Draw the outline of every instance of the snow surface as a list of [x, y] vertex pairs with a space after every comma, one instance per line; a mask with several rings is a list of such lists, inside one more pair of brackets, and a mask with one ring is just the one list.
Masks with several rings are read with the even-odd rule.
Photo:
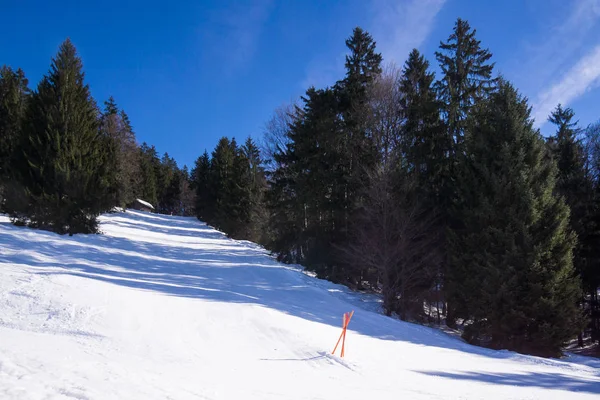
[[[598, 399], [600, 391], [600, 360], [576, 356], [561, 360], [551, 360], [474, 347], [437, 330], [392, 319], [379, 314], [373, 297], [355, 295], [345, 288], [309, 276], [296, 268], [278, 263], [261, 248], [249, 242], [234, 241], [194, 219], [129, 211], [101, 216], [103, 235], [60, 236], [47, 232], [15, 227], [0, 215], [0, 399]], [[341, 330], [342, 313], [355, 310], [347, 335], [345, 359], [330, 354]]]

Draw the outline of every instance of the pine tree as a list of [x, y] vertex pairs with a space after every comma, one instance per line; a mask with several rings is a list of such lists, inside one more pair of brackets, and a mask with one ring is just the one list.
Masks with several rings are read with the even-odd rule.
[[[333, 132], [334, 137], [330, 138], [329, 142], [333, 144], [339, 159], [339, 172], [336, 173], [333, 196], [337, 207], [335, 219], [336, 223], [333, 234], [333, 240], [337, 243], [343, 243], [346, 239], [352, 214], [360, 206], [362, 189], [366, 180], [366, 171], [373, 167], [377, 158], [375, 144], [370, 136], [366, 125], [368, 109], [367, 105], [369, 89], [382, 71], [381, 67], [382, 55], [376, 52], [376, 43], [370, 34], [357, 26], [346, 41], [346, 45], [349, 51], [345, 61], [346, 77], [335, 85], [335, 92], [339, 99], [338, 111], [342, 117], [342, 132]], [[336, 137], [341, 133], [341, 137]]]
[[17, 198], [17, 194], [23, 191], [18, 186], [16, 178], [18, 172], [14, 167], [19, 163], [18, 156], [15, 151], [21, 138], [23, 121], [29, 95], [28, 82], [22, 70], [13, 71], [10, 67], [2, 66], [0, 70], [0, 212], [5, 211], [10, 212], [22, 199]]
[[[557, 193], [563, 196], [571, 211], [570, 216], [570, 227], [577, 235], [577, 244], [574, 251], [574, 263], [575, 269], [583, 281], [584, 287], [589, 294], [590, 284], [589, 276], [593, 275], [594, 262], [591, 248], [595, 246], [594, 228], [591, 219], [593, 214], [594, 202], [593, 180], [587, 170], [586, 156], [581, 137], [581, 131], [573, 120], [575, 114], [571, 108], [564, 108], [559, 104], [547, 119], [557, 127], [556, 135], [548, 139], [549, 145], [558, 166]], [[583, 335], [579, 334], [579, 345], [583, 346]], [[581, 302], [583, 307], [586, 301], [582, 298]]]
[[180, 170], [180, 179], [179, 177], [180, 185], [180, 214], [183, 216], [195, 216], [195, 202], [196, 200], [191, 176], [189, 171], [187, 165], [184, 165], [183, 169]]
[[586, 294], [587, 309], [589, 316], [589, 325], [592, 342], [600, 342], [600, 246], [597, 244], [600, 243], [600, 121], [589, 126], [586, 130], [587, 177], [593, 183], [592, 190], [591, 205], [587, 211], [586, 229], [587, 233], [585, 239], [581, 243], [581, 248], [582, 254], [586, 262], [582, 277], [584, 291]]
[[104, 134], [116, 143], [115, 162], [116, 194], [115, 203], [124, 208], [133, 203], [139, 190], [140, 171], [139, 153], [137, 146], [134, 132], [133, 132], [126, 113], [119, 109], [112, 95], [105, 103], [105, 108], [102, 114], [101, 121], [101, 129]]
[[156, 207], [158, 206], [157, 193], [157, 181], [155, 164], [157, 159], [157, 154], [154, 146], [150, 147], [144, 142], [139, 150], [140, 176], [141, 174], [139, 195], [141, 199], [148, 202]]
[[[441, 205], [441, 221], [447, 229], [459, 221], [460, 217], [452, 215], [450, 204], [455, 195], [452, 183], [460, 172], [459, 162], [463, 160], [465, 136], [469, 118], [473, 110], [494, 88], [497, 80], [492, 78], [494, 63], [489, 62], [492, 56], [488, 49], [481, 48], [481, 42], [476, 39], [476, 31], [470, 27], [468, 22], [459, 18], [454, 27], [453, 32], [445, 43], [440, 42], [440, 51], [434, 53], [442, 71], [442, 79], [434, 84], [437, 92], [446, 129], [449, 148], [447, 152], [447, 176], [440, 190], [439, 200]], [[447, 271], [449, 264], [446, 258], [443, 263], [445, 296], [447, 300], [453, 297], [449, 292], [454, 283], [450, 279], [453, 271]], [[449, 326], [454, 327], [456, 316], [456, 305], [449, 300], [446, 305], [446, 322]], [[448, 244], [444, 241], [441, 245], [446, 248]]]
[[466, 155], [459, 176], [457, 193], [460, 224], [453, 228], [451, 236], [452, 290], [448, 292], [457, 307], [458, 316], [468, 321], [464, 336], [468, 341], [528, 353], [549, 356], [560, 355], [560, 347], [577, 332], [578, 316], [576, 301], [579, 295], [579, 284], [573, 275], [572, 254], [575, 238], [568, 226], [569, 209], [562, 199], [554, 194], [556, 182], [556, 165], [548, 159], [544, 143], [538, 131], [534, 131], [527, 103], [510, 84], [503, 81], [474, 117], [466, 142]]
[[442, 78], [436, 85], [443, 107], [449, 134], [454, 141], [455, 152], [459, 152], [464, 140], [464, 130], [466, 126], [466, 120], [472, 107], [495, 87], [496, 80], [492, 76], [494, 63], [488, 63], [492, 55], [488, 49], [482, 49], [480, 41], [475, 38], [476, 30], [472, 29], [468, 22], [459, 18], [456, 22], [453, 32], [449, 37], [446, 43], [440, 42], [440, 51], [436, 52], [436, 57], [442, 71]]
[[248, 223], [244, 238], [251, 241], [259, 243], [267, 243], [266, 231], [267, 227], [266, 225], [268, 217], [265, 204], [266, 178], [260, 151], [252, 139], [248, 137], [244, 145], [242, 146], [241, 151], [248, 165], [247, 170], [248, 175], [247, 180], [249, 199], [249, 208]]
[[232, 203], [236, 201], [232, 192], [233, 183], [232, 178], [237, 150], [237, 145], [234, 140], [230, 141], [228, 137], [222, 137], [219, 141], [212, 154], [209, 187], [209, 191], [212, 195], [214, 199], [213, 217], [211, 223], [219, 229], [225, 232], [231, 232], [232, 228]]
[[110, 178], [112, 166], [106, 162], [113, 150], [112, 143], [103, 136], [98, 128], [98, 117], [97, 108], [84, 81], [82, 64], [72, 43], [67, 39], [61, 46], [57, 56], [53, 59], [50, 71], [41, 81], [29, 104], [25, 129], [26, 139], [21, 148], [27, 162], [27, 167], [23, 174], [23, 183], [30, 197], [31, 205], [29, 217], [33, 225], [49, 229], [59, 233], [70, 233], [94, 232], [97, 228], [96, 215], [110, 209], [112, 196]]
[[443, 194], [443, 184], [447, 176], [447, 154], [450, 147], [450, 143], [447, 133], [444, 131], [439, 112], [440, 105], [433, 90], [434, 74], [429, 71], [429, 62], [414, 48], [405, 64], [400, 81], [400, 89], [402, 96], [400, 107], [404, 122], [402, 126], [402, 151], [409, 170], [415, 173], [419, 186], [424, 194], [428, 199], [429, 207], [442, 206], [440, 198]]
[[196, 160], [194, 169], [192, 170], [191, 177], [192, 187], [196, 194], [195, 210], [197, 218], [210, 224], [214, 217], [214, 207], [215, 201], [211, 185], [211, 171], [212, 171], [210, 158], [208, 152], [205, 150], [202, 156], [201, 156]]

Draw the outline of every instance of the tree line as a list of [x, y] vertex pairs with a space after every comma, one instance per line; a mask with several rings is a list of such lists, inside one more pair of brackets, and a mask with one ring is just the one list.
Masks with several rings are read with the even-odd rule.
[[148, 199], [160, 212], [193, 215], [194, 198], [190, 186], [188, 168], [180, 169], [173, 158], [166, 153], [160, 158], [154, 146], [138, 145], [128, 116], [110, 96], [101, 109], [93, 98], [85, 81], [82, 63], [71, 41], [67, 39], [61, 46], [48, 71], [34, 90], [30, 90], [24, 72], [20, 69], [14, 70], [7, 66], [0, 68], [0, 208], [17, 223], [65, 234], [97, 232], [97, 216], [114, 208], [130, 206], [136, 198]]
[[413, 49], [402, 68], [384, 65], [371, 34], [357, 27], [346, 41], [345, 75], [329, 88], [309, 88], [297, 103], [275, 110], [260, 147], [250, 137], [240, 146], [234, 138], [222, 137], [211, 154], [204, 150], [189, 173], [166, 154], [160, 159], [154, 146], [138, 145], [127, 115], [110, 97], [100, 111], [83, 80], [83, 68], [72, 44], [67, 39], [35, 92], [29, 90], [23, 71], [3, 67], [0, 73], [0, 187], [2, 209], [16, 222], [68, 234], [97, 231], [96, 215], [141, 198], [155, 205], [158, 212], [193, 215], [233, 237], [261, 243], [285, 262], [302, 264], [320, 277], [358, 289], [382, 293], [384, 313], [412, 321], [443, 323], [460, 330], [469, 343], [546, 356], [558, 355], [565, 343], [579, 335], [579, 344], [600, 339], [600, 123], [580, 128], [571, 109], [558, 105], [549, 117], [556, 133], [545, 139], [535, 127], [528, 101], [508, 80], [495, 74], [491, 51], [482, 46], [468, 22], [458, 19], [451, 34], [434, 55], [442, 73], [437, 78], [424, 55]]

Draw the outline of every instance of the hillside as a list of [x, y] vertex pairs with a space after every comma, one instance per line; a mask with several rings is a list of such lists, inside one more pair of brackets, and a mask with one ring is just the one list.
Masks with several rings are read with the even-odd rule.
[[[0, 399], [415, 399], [593, 399], [600, 395], [600, 361], [573, 356], [563, 360], [551, 360], [473, 347], [436, 330], [388, 318], [377, 312], [375, 299], [356, 295], [342, 287], [308, 276], [296, 268], [278, 263], [261, 248], [251, 243], [231, 240], [195, 219], [129, 211], [101, 216], [102, 235], [59, 236], [53, 233], [15, 227], [3, 216], [0, 225]], [[340, 332], [342, 313], [355, 310], [348, 332], [346, 354], [344, 359], [330, 354]]]

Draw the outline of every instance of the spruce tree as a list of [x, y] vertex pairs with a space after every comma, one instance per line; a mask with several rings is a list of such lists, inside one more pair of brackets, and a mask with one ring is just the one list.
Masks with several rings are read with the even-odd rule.
[[105, 107], [101, 117], [101, 129], [102, 133], [115, 142], [116, 150], [114, 163], [115, 183], [115, 204], [121, 207], [126, 207], [132, 204], [138, 194], [139, 188], [140, 170], [139, 153], [136, 142], [135, 136], [125, 112], [119, 109], [112, 95], [105, 103]]
[[442, 79], [435, 84], [442, 103], [449, 134], [454, 141], [455, 151], [459, 151], [464, 139], [464, 132], [467, 117], [473, 105], [486, 96], [496, 83], [496, 79], [492, 78], [494, 63], [489, 62], [492, 56], [488, 49], [481, 48], [481, 42], [476, 39], [476, 30], [471, 28], [468, 22], [459, 18], [456, 22], [452, 33], [446, 42], [440, 42], [440, 51], [436, 52], [436, 58], [442, 71]]
[[[594, 226], [592, 219], [594, 207], [594, 185], [593, 178], [587, 169], [587, 156], [582, 142], [581, 131], [574, 120], [574, 111], [570, 108], [564, 109], [560, 103], [547, 119], [558, 128], [555, 136], [549, 138], [548, 143], [558, 167], [557, 191], [565, 200], [571, 211], [570, 216], [570, 227], [577, 235], [577, 244], [574, 250], [574, 264], [576, 270], [581, 279], [587, 294], [592, 286], [589, 277], [593, 275], [592, 269], [596, 268], [592, 248], [597, 245], [595, 241]], [[583, 336], [580, 332], [578, 345], [583, 346]], [[586, 300], [582, 297], [581, 302], [582, 306], [586, 309]]]
[[[455, 195], [453, 182], [461, 172], [459, 164], [463, 158], [465, 150], [464, 145], [466, 130], [471, 113], [480, 102], [486, 97], [496, 84], [496, 79], [492, 78], [494, 63], [489, 63], [492, 56], [489, 50], [481, 47], [481, 43], [476, 37], [476, 31], [470, 27], [468, 22], [459, 18], [456, 22], [452, 33], [446, 42], [440, 42], [440, 51], [434, 53], [442, 71], [441, 79], [435, 83], [443, 119], [446, 129], [446, 137], [450, 144], [447, 153], [447, 178], [443, 181], [439, 196], [441, 215], [441, 221], [447, 228], [452, 226], [460, 217], [452, 215], [450, 204]], [[452, 299], [451, 293], [453, 283], [451, 279], [452, 271], [446, 271], [449, 266], [447, 258], [443, 263], [444, 275], [444, 288], [446, 300]], [[449, 326], [454, 327], [458, 306], [447, 300], [446, 309], [446, 322]], [[446, 248], [448, 243], [444, 242], [442, 246]]]
[[17, 182], [16, 176], [19, 172], [16, 168], [20, 158], [16, 151], [18, 144], [21, 139], [23, 121], [26, 109], [27, 100], [29, 96], [28, 82], [22, 70], [14, 71], [9, 67], [3, 65], [0, 69], [0, 212], [9, 212], [23, 200], [16, 197], [22, 191]]
[[579, 293], [579, 283], [573, 273], [572, 254], [575, 238], [569, 227], [569, 207], [554, 193], [556, 184], [556, 164], [547, 158], [546, 148], [539, 132], [534, 130], [528, 104], [509, 83], [502, 82], [497, 91], [480, 107], [469, 130], [466, 143], [466, 153], [457, 182], [457, 206], [460, 223], [453, 227], [451, 235], [451, 269], [453, 287], [449, 293], [461, 317], [468, 321], [463, 335], [468, 341], [537, 355], [554, 356], [560, 354], [561, 346], [576, 333], [578, 322], [576, 303]]
[[208, 152], [205, 150], [202, 156], [201, 156], [196, 160], [194, 169], [192, 170], [191, 177], [192, 187], [195, 192], [195, 196], [196, 200], [195, 205], [195, 211], [198, 219], [207, 223], [212, 223], [214, 216], [214, 197], [211, 186], [211, 162]]
[[450, 145], [448, 136], [444, 129], [440, 118], [439, 103], [433, 90], [434, 74], [429, 71], [429, 62], [414, 48], [405, 64], [400, 81], [400, 89], [402, 97], [400, 107], [404, 122], [402, 126], [402, 152], [408, 169], [413, 172], [423, 193], [428, 199], [429, 207], [440, 204], [440, 198], [443, 194], [442, 186], [447, 175], [447, 155]]
[[70, 233], [94, 232], [97, 228], [96, 215], [110, 209], [112, 201], [110, 176], [112, 167], [106, 161], [114, 149], [112, 143], [99, 131], [97, 107], [85, 82], [82, 64], [72, 43], [67, 39], [60, 47], [58, 54], [53, 60], [49, 73], [41, 81], [28, 106], [25, 130], [26, 139], [21, 148], [27, 162], [27, 167], [23, 174], [23, 183], [30, 197], [31, 206], [29, 217], [33, 225], [49, 229], [59, 233]]
[[267, 227], [266, 225], [268, 216], [267, 213], [264, 196], [266, 189], [266, 181], [262, 158], [259, 150], [252, 138], [248, 137], [241, 150], [248, 164], [248, 178], [249, 208], [248, 226], [244, 235], [247, 240], [259, 243], [266, 243], [267, 239], [266, 232]]
[[150, 147], [144, 142], [139, 150], [139, 161], [140, 163], [139, 168], [141, 177], [140, 182], [139, 196], [140, 196], [142, 200], [146, 201], [156, 207], [158, 206], [157, 193], [157, 181], [155, 163], [157, 156], [154, 146]]
[[328, 140], [333, 144], [339, 160], [339, 171], [335, 175], [334, 196], [336, 208], [335, 217], [336, 223], [333, 234], [333, 239], [338, 245], [346, 241], [351, 217], [361, 203], [361, 194], [367, 178], [366, 171], [373, 167], [377, 159], [375, 144], [367, 129], [366, 122], [368, 109], [367, 105], [369, 89], [381, 72], [382, 55], [376, 51], [376, 43], [370, 34], [357, 26], [346, 42], [349, 53], [345, 60], [346, 75], [344, 79], [336, 83], [334, 90], [339, 100], [338, 111], [342, 117], [341, 132], [332, 132], [333, 137]]

